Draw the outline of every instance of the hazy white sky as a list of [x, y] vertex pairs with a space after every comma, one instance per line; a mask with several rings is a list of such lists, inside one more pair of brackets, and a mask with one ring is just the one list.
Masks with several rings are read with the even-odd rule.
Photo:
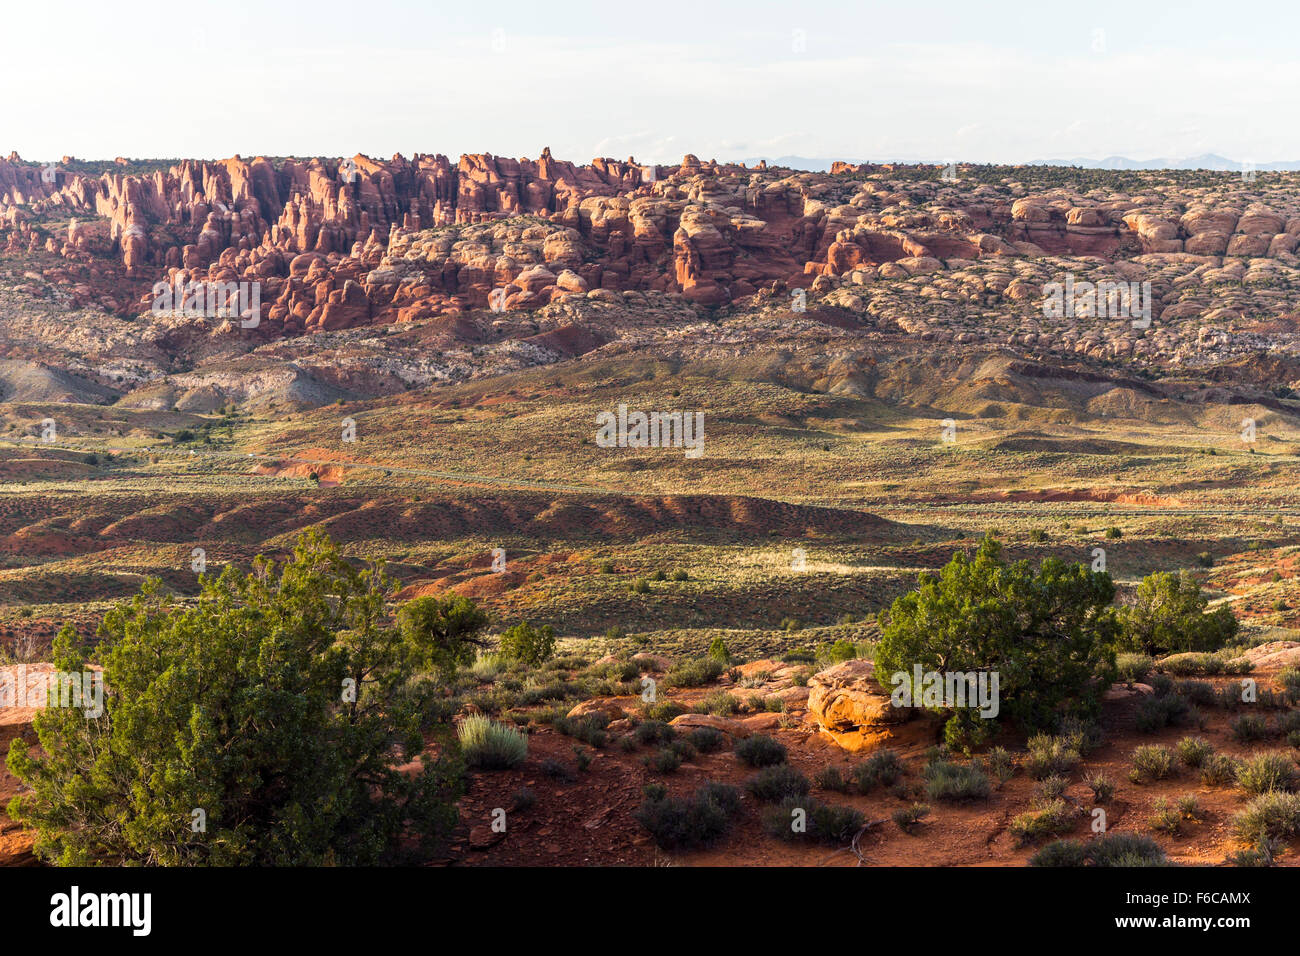
[[558, 157], [585, 162], [598, 155], [668, 163], [688, 152], [719, 159], [771, 156], [1008, 162], [1053, 158], [1186, 156], [1209, 152], [1249, 161], [1300, 160], [1300, 62], [1294, 48], [1300, 17], [1293, 2], [934, 2], [734, 2], [728, 0], [416, 2], [412, 0], [292, 3], [275, 0], [81, 2], [42, 0], [9, 5], [0, 21], [6, 67], [0, 106], [0, 156], [14, 149], [27, 159], [257, 155], [374, 155], [479, 152], [534, 157], [548, 144]]

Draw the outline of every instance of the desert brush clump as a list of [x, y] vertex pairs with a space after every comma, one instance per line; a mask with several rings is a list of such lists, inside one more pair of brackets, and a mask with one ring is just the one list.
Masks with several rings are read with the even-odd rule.
[[1084, 781], [1093, 794], [1093, 802], [1099, 804], [1108, 802], [1114, 795], [1116, 786], [1109, 776], [1102, 772], [1095, 772], [1087, 776]]
[[905, 769], [897, 753], [891, 749], [886, 748], [875, 752], [863, 762], [857, 764], [852, 768], [851, 775], [853, 789], [860, 794], [865, 794], [878, 787], [892, 785], [904, 775]]
[[760, 801], [771, 803], [791, 797], [801, 797], [810, 791], [810, 783], [804, 775], [787, 763], [763, 768], [746, 783], [746, 791]]
[[644, 800], [634, 815], [637, 822], [650, 833], [657, 845], [664, 849], [695, 849], [709, 846], [726, 834], [740, 808], [740, 793], [735, 787], [710, 782], [701, 786], [690, 797], [678, 798], [670, 797], [662, 787], [648, 788]]
[[1289, 755], [1281, 753], [1259, 753], [1246, 758], [1237, 766], [1236, 775], [1238, 786], [1247, 794], [1258, 795], [1273, 791], [1295, 791], [1300, 784], [1300, 774], [1295, 763]]
[[728, 738], [725, 734], [715, 728], [709, 727], [698, 727], [691, 730], [687, 735], [687, 739], [696, 750], [706, 754], [716, 752], [724, 747]]
[[839, 769], [835, 767], [827, 767], [814, 773], [813, 782], [818, 789], [835, 792], [846, 793], [850, 790], [850, 781], [846, 779]]
[[1129, 776], [1135, 783], [1145, 781], [1165, 779], [1173, 771], [1174, 763], [1172, 752], [1166, 747], [1155, 745], [1141, 745], [1133, 752], [1133, 768]]
[[496, 722], [481, 714], [466, 716], [457, 726], [457, 737], [467, 764], [473, 768], [483, 770], [501, 770], [516, 767], [523, 763], [527, 755], [527, 737], [516, 728]]
[[1264, 739], [1269, 735], [1267, 719], [1262, 715], [1251, 713], [1237, 715], [1230, 723], [1230, 727], [1237, 740], [1244, 743], [1254, 742]]
[[764, 810], [761, 816], [762, 825], [765, 832], [788, 842], [816, 842], [832, 844], [847, 844], [864, 823], [864, 815], [852, 808], [829, 804], [807, 797], [792, 797]]
[[1235, 782], [1237, 778], [1238, 761], [1226, 754], [1214, 753], [1205, 757], [1200, 767], [1202, 783], [1207, 786], [1226, 786]]
[[893, 821], [903, 832], [912, 833], [917, 825], [930, 813], [930, 808], [926, 803], [914, 802], [908, 806], [894, 811], [890, 816]]
[[1132, 652], [1127, 652], [1116, 655], [1116, 668], [1117, 680], [1128, 684], [1141, 683], [1151, 672], [1156, 664], [1150, 655]]
[[738, 759], [752, 767], [765, 767], [785, 763], [787, 759], [787, 750], [781, 743], [770, 737], [756, 734], [738, 741], [734, 746], [733, 751]]
[[1059, 796], [1042, 803], [1039, 807], [1022, 813], [1013, 818], [1008, 826], [1008, 831], [1015, 839], [1019, 847], [1052, 836], [1056, 836], [1072, 828], [1077, 818], [1077, 810]]
[[1045, 845], [1030, 858], [1029, 865], [1036, 867], [1074, 867], [1087, 866], [1110, 867], [1136, 867], [1167, 866], [1168, 862], [1164, 852], [1156, 842], [1148, 836], [1130, 833], [1108, 833], [1086, 840], [1057, 840]]
[[1139, 732], [1154, 733], [1171, 725], [1176, 726], [1186, 722], [1190, 706], [1187, 700], [1180, 695], [1172, 692], [1144, 697], [1139, 701], [1136, 716], [1136, 725]]
[[1027, 744], [1028, 752], [1024, 762], [1027, 772], [1036, 780], [1041, 780], [1053, 775], [1068, 773], [1083, 759], [1077, 747], [1064, 737], [1054, 737], [1047, 735], [1037, 735], [1030, 738]]
[[631, 733], [632, 738], [639, 744], [644, 746], [659, 743], [669, 743], [677, 736], [674, 728], [664, 721], [651, 719], [642, 721], [635, 726]]
[[1179, 762], [1191, 769], [1198, 769], [1202, 767], [1210, 756], [1214, 754], [1214, 746], [1203, 738], [1189, 736], [1181, 739], [1176, 745], [1175, 749]]
[[931, 801], [946, 801], [953, 802], [988, 798], [991, 792], [991, 785], [987, 776], [977, 763], [962, 764], [940, 759], [931, 762], [924, 768], [923, 775], [927, 795]]
[[668, 687], [681, 688], [690, 688], [703, 686], [716, 680], [725, 670], [725, 664], [716, 658], [707, 656], [690, 659], [673, 665], [666, 674], [664, 679]]
[[1248, 843], [1256, 843], [1262, 839], [1286, 841], [1300, 835], [1300, 794], [1278, 791], [1270, 791], [1255, 797], [1232, 820], [1233, 830], [1240, 839]]

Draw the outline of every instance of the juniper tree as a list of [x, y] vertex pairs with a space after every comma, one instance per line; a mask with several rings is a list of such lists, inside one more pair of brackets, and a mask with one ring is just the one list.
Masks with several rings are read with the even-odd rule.
[[[282, 565], [260, 556], [247, 574], [228, 566], [216, 577], [204, 576], [197, 601], [182, 603], [151, 579], [132, 600], [106, 613], [92, 657], [102, 664], [108, 690], [102, 715], [93, 720], [70, 708], [46, 708], [33, 721], [43, 755], [15, 740], [7, 765], [30, 790], [11, 801], [9, 815], [36, 831], [36, 852], [56, 864], [253, 865], [369, 864], [398, 861], [424, 848], [454, 822], [462, 781], [457, 751], [434, 714], [438, 687], [426, 669], [462, 657], [486, 619], [475, 607], [457, 602], [420, 602], [393, 613], [394, 586], [378, 565], [355, 569], [325, 535], [309, 531]], [[54, 661], [59, 670], [82, 671], [89, 656], [68, 626], [54, 642]], [[443, 756], [398, 769], [426, 753], [432, 741]]]

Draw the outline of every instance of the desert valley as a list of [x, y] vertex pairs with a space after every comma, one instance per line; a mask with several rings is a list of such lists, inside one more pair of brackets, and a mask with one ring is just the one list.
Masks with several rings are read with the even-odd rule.
[[[68, 625], [114, 694], [117, 659], [96, 656], [97, 635], [136, 633], [115, 618], [149, 580], [181, 615], [227, 567], [247, 573], [261, 554], [283, 563], [307, 531], [323, 532], [348, 569], [384, 562], [389, 604], [482, 615], [471, 643], [425, 661], [433, 732], [401, 760], [463, 761], [442, 780], [453, 813], [408, 863], [464, 865], [1294, 865], [1300, 824], [1300, 489], [1300, 172], [837, 163], [825, 173], [684, 157], [680, 165], [556, 159], [547, 148], [537, 159], [438, 155], [27, 162], [14, 153], [0, 163], [0, 646], [9, 687], [57, 668], [56, 634]], [[943, 703], [900, 710], [881, 660], [898, 661], [911, 633], [961, 643], [959, 620], [984, 635], [986, 605], [953, 603], [969, 575], [1026, 603], [1017, 631], [1093, 643], [1055, 671], [1007, 646], [971, 670], [1002, 670], [1003, 718], [976, 732]], [[0, 864], [51, 862], [33, 826], [0, 812]], [[40, 745], [38, 706], [13, 696], [0, 707], [0, 745]], [[1085, 663], [1074, 690], [1031, 718], [1019, 706]], [[176, 862], [213, 852], [185, 808]], [[0, 774], [0, 805], [33, 792], [11, 762]], [[1055, 594], [1083, 590], [1039, 619], [1034, 594]]]

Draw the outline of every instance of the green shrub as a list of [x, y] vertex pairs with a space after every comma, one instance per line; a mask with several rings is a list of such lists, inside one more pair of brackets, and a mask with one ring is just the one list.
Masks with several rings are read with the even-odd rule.
[[697, 752], [693, 745], [686, 739], [678, 737], [668, 745], [669, 749], [685, 762], [692, 760], [697, 756]]
[[474, 714], [463, 719], [457, 727], [457, 737], [466, 762], [471, 767], [482, 770], [497, 770], [514, 768], [523, 763], [527, 755], [527, 739], [525, 735], [513, 727], [497, 723], [484, 715]]
[[1135, 601], [1121, 609], [1119, 616], [1121, 641], [1128, 649], [1154, 655], [1190, 651], [1215, 651], [1227, 644], [1237, 633], [1238, 623], [1230, 608], [1224, 604], [1207, 614], [1208, 597], [1202, 593], [1200, 583], [1188, 572], [1178, 573], [1157, 572], [1144, 578], [1137, 590]]
[[522, 622], [505, 631], [500, 638], [499, 652], [507, 659], [517, 661], [528, 666], [538, 666], [554, 656], [556, 641], [553, 629], [548, 625], [537, 628], [526, 622]]
[[888, 786], [897, 781], [904, 773], [904, 767], [896, 752], [891, 749], [883, 749], [874, 753], [864, 761], [854, 766], [852, 773], [854, 789], [861, 794], [866, 794], [878, 786]]
[[764, 811], [761, 818], [764, 831], [770, 835], [791, 842], [847, 843], [862, 826], [864, 818], [861, 813], [851, 808], [825, 804], [810, 798], [794, 798], [773, 806]]
[[1189, 793], [1179, 797], [1176, 804], [1178, 811], [1184, 819], [1200, 822], [1205, 812], [1199, 803], [1199, 799], [1195, 794]]
[[[34, 835], [34, 853], [42, 860], [66, 865], [259, 866], [365, 866], [409, 862], [454, 826], [464, 782], [462, 756], [453, 744], [452, 708], [434, 676], [450, 687], [482, 648], [486, 615], [466, 598], [394, 603], [398, 585], [377, 564], [354, 566], [324, 532], [314, 529], [299, 535], [281, 561], [258, 555], [247, 572], [230, 565], [200, 581], [198, 598], [181, 597], [153, 578], [132, 598], [107, 609], [93, 640], [67, 625], [57, 633], [48, 659], [60, 672], [82, 674], [91, 646], [108, 690], [98, 714], [75, 707], [48, 707], [34, 715], [32, 730], [10, 745], [6, 766], [22, 784], [8, 811]], [[190, 809], [206, 808], [206, 833], [190, 833]], [[346, 677], [357, 676], [355, 701], [340, 692]], [[435, 759], [398, 769], [430, 749]]]
[[1262, 839], [1288, 840], [1300, 834], [1300, 794], [1272, 791], [1260, 795], [1251, 800], [1244, 809], [1233, 818], [1232, 825], [1237, 836], [1244, 841], [1254, 843]]
[[1035, 867], [1082, 867], [1088, 863], [1087, 845], [1075, 840], [1061, 839], [1050, 842], [1030, 856], [1029, 865]]
[[709, 727], [697, 727], [690, 731], [687, 737], [692, 746], [701, 753], [712, 753], [722, 748], [726, 741], [726, 735], [715, 728]]
[[998, 780], [1000, 784], [1004, 784], [1013, 777], [1015, 768], [1014, 760], [1009, 751], [1001, 747], [995, 747], [988, 752], [987, 757], [990, 770]]
[[930, 808], [927, 804], [916, 802], [908, 806], [894, 811], [891, 817], [899, 828], [910, 833], [917, 823], [929, 814]]
[[1153, 805], [1153, 812], [1148, 822], [1152, 829], [1172, 835], [1176, 835], [1181, 830], [1182, 816], [1178, 810], [1170, 806], [1166, 799], [1160, 797]]
[[1166, 866], [1167, 862], [1164, 852], [1154, 840], [1147, 836], [1130, 833], [1107, 833], [1082, 843], [1069, 840], [1060, 840], [1046, 845], [1031, 857], [1029, 865], [1037, 867], [1081, 866], [1088, 865], [1103, 867], [1131, 867]]
[[845, 793], [849, 791], [850, 787], [849, 782], [836, 767], [826, 767], [815, 774], [813, 780], [818, 789], [829, 791]]
[[1263, 739], [1268, 736], [1267, 720], [1261, 715], [1255, 714], [1242, 714], [1232, 720], [1230, 726], [1235, 738], [1244, 743], [1254, 742]]
[[988, 778], [976, 764], [961, 765], [944, 760], [936, 760], [926, 766], [923, 773], [927, 796], [933, 801], [958, 801], [976, 799], [987, 799], [991, 792], [991, 786]]
[[1069, 784], [1068, 778], [1060, 775], [1053, 775], [1043, 779], [1040, 784], [1038, 792], [1040, 801], [1050, 802], [1062, 797]]
[[749, 780], [746, 786], [747, 791], [758, 800], [767, 803], [773, 803], [793, 797], [801, 797], [809, 792], [810, 784], [806, 777], [787, 763], [765, 767]]
[[640, 745], [647, 745], [657, 743], [670, 743], [676, 736], [675, 729], [662, 721], [656, 720], [646, 720], [636, 725], [632, 732], [632, 736]]
[[571, 782], [576, 778], [568, 766], [553, 758], [547, 758], [541, 762], [540, 767], [541, 772], [547, 777], [564, 782]]
[[736, 755], [741, 761], [754, 767], [764, 767], [784, 763], [787, 759], [787, 752], [785, 747], [773, 738], [763, 735], [754, 735], [737, 742], [733, 748]]
[[1284, 691], [1291, 703], [1300, 703], [1300, 668], [1288, 667], [1278, 673], [1277, 678], [1283, 687]]
[[1217, 691], [1213, 684], [1205, 681], [1195, 680], [1179, 680], [1174, 683], [1173, 693], [1195, 705], [1204, 706], [1214, 706], [1217, 701]]
[[1055, 836], [1067, 831], [1073, 827], [1077, 811], [1062, 799], [1057, 798], [1037, 809], [1022, 813], [1013, 818], [1008, 826], [1008, 831], [1016, 840], [1018, 847], [1049, 837]]
[[1237, 768], [1237, 784], [1248, 794], [1257, 795], [1273, 791], [1294, 791], [1300, 782], [1294, 762], [1288, 757], [1280, 753], [1262, 753], [1246, 758]]
[[1141, 682], [1154, 669], [1154, 660], [1151, 656], [1139, 653], [1128, 652], [1117, 655], [1116, 660], [1117, 677], [1119, 681], [1131, 684]]
[[599, 713], [593, 713], [576, 718], [563, 717], [554, 721], [552, 725], [558, 732], [575, 738], [593, 747], [599, 748], [604, 746], [607, 741], [607, 733], [605, 729], [609, 721], [609, 716]]
[[661, 748], [651, 755], [647, 755], [643, 760], [644, 765], [651, 771], [662, 774], [669, 774], [675, 772], [680, 766], [683, 760], [679, 752], [670, 746]]
[[640, 712], [641, 719], [663, 722], [670, 721], [674, 718], [686, 712], [684, 707], [676, 701], [666, 699], [652, 702], [646, 702], [641, 705]]
[[1267, 838], [1260, 838], [1253, 847], [1231, 853], [1224, 859], [1226, 864], [1241, 867], [1270, 867], [1274, 864], [1276, 854], [1280, 847], [1280, 841]]
[[1136, 714], [1136, 724], [1138, 731], [1146, 733], [1154, 733], [1170, 725], [1177, 725], [1187, 721], [1189, 706], [1185, 699], [1174, 693], [1160, 695], [1143, 697], [1139, 701]]
[[[917, 664], [924, 672], [998, 671], [1000, 716], [1032, 728], [1055, 728], [1062, 706], [1085, 707], [1096, 704], [1105, 686], [1094, 677], [1109, 670], [1112, 659], [1114, 585], [1108, 575], [1049, 557], [1034, 572], [1026, 561], [1008, 563], [1003, 559], [1001, 544], [987, 535], [972, 558], [959, 551], [937, 575], [928, 571], [918, 577], [918, 589], [893, 601], [875, 656], [877, 674], [911, 673]], [[947, 717], [958, 729], [973, 726], [969, 707]], [[993, 720], [980, 720], [977, 725], [992, 730]]]
[[739, 792], [733, 787], [711, 783], [699, 787], [691, 798], [669, 798], [662, 788], [647, 791], [646, 798], [634, 815], [638, 823], [650, 833], [659, 847], [666, 849], [693, 849], [711, 845], [726, 833], [740, 806]]
[[708, 657], [718, 661], [725, 665], [731, 661], [731, 655], [724, 639], [720, 636], [714, 638], [709, 647], [708, 652]]
[[1228, 755], [1214, 753], [1205, 758], [1201, 768], [1201, 781], [1207, 786], [1225, 786], [1235, 782], [1237, 771], [1237, 762]]
[[1171, 773], [1173, 768], [1173, 756], [1168, 748], [1156, 745], [1141, 745], [1134, 751], [1133, 758], [1135, 780], [1154, 780], [1163, 779]]
[[1041, 780], [1053, 775], [1067, 773], [1075, 767], [1081, 759], [1079, 751], [1064, 738], [1047, 735], [1036, 735], [1028, 740], [1028, 754], [1025, 760], [1025, 767], [1030, 776], [1037, 780]]
[[671, 687], [687, 688], [703, 686], [715, 680], [723, 673], [724, 664], [715, 658], [701, 657], [674, 664], [665, 675], [665, 682]]
[[836, 664], [858, 657], [857, 647], [853, 642], [846, 639], [840, 639], [832, 643], [825, 643], [819, 646], [817, 652], [817, 658]]
[[698, 713], [705, 713], [720, 717], [730, 717], [741, 709], [741, 701], [733, 695], [725, 691], [716, 691], [705, 696], [695, 709]]
[[1181, 739], [1176, 746], [1176, 752], [1178, 759], [1184, 766], [1194, 769], [1202, 767], [1204, 763], [1214, 752], [1213, 746], [1207, 741], [1202, 738], [1189, 736]]
[[1106, 867], [1144, 867], [1168, 865], [1164, 852], [1154, 840], [1147, 836], [1131, 833], [1108, 833], [1093, 839], [1088, 846], [1088, 855], [1094, 866]]
[[1088, 776], [1084, 781], [1092, 792], [1095, 803], [1106, 803], [1112, 798], [1115, 791], [1115, 784], [1104, 772], [1098, 772]]

